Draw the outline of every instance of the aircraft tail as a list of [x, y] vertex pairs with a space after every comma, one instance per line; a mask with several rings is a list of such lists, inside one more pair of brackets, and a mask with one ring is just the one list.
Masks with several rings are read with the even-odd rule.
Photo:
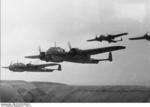
[[107, 59], [101, 59], [97, 60], [98, 62], [103, 61], [108, 61], [112, 62], [113, 61], [112, 54], [110, 51]]
[[112, 54], [113, 53], [109, 52], [108, 61], [112, 62], [113, 61]]
[[61, 65], [58, 65], [58, 71], [61, 71], [62, 70]]
[[123, 41], [122, 36], [120, 41]]

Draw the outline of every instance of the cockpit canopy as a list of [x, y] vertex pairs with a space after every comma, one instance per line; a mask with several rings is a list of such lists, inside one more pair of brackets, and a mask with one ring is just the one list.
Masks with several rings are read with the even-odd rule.
[[102, 34], [98, 37], [101, 38], [106, 37], [104, 36], [106, 35]]
[[14, 64], [10, 66], [14, 67], [26, 67], [26, 65], [22, 63], [14, 63]]
[[47, 54], [51, 54], [64, 53], [66, 51], [62, 48], [58, 47], [52, 47], [48, 49], [46, 53]]

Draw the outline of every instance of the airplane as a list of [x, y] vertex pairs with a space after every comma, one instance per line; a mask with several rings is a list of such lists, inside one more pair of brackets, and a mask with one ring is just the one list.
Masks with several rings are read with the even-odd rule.
[[148, 31], [144, 36], [132, 38], [129, 38], [129, 40], [138, 40], [145, 39], [149, 41], [150, 41], [150, 35], [148, 35]]
[[102, 34], [98, 37], [96, 34], [96, 37], [93, 39], [87, 40], [88, 42], [95, 41], [100, 41], [98, 42], [107, 41], [109, 43], [115, 43], [121, 41], [123, 41], [122, 37], [120, 40], [115, 40], [115, 38], [120, 37], [126, 35], [128, 35], [128, 33], [122, 33], [120, 34], [111, 35], [113, 34], [107, 34], [107, 36], [106, 36]]
[[[29, 63], [28, 64], [20, 63], [16, 63], [12, 64], [12, 62], [10, 65], [6, 67], [1, 67], [4, 68], [11, 70], [9, 71], [18, 72], [26, 72], [24, 71], [31, 72], [53, 72], [55, 70], [61, 71], [61, 65], [59, 64], [54, 63], [48, 64], [41, 64], [37, 65]], [[54, 69], [44, 68], [50, 66], [55, 66], [58, 65], [58, 69]]]
[[[99, 48], [91, 49], [82, 50], [77, 48], [72, 48], [70, 43], [68, 43], [69, 49], [70, 49], [69, 51], [65, 51], [63, 48], [57, 47], [53, 47], [49, 48], [46, 52], [41, 51], [40, 47], [39, 49], [39, 53], [41, 54], [37, 55], [29, 56], [25, 56], [25, 58], [38, 59], [42, 60], [43, 61], [50, 62], [48, 61], [55, 62], [64, 62], [64, 61], [76, 63], [89, 64], [97, 64], [101, 61], [103, 61], [107, 60], [111, 61], [112, 54], [110, 53], [113, 51], [122, 50], [120, 49], [125, 49], [125, 46], [115, 46]], [[101, 54], [102, 53], [107, 53], [105, 52], [110, 52], [109, 54], [109, 58], [107, 59], [97, 59], [91, 58], [91, 55]]]

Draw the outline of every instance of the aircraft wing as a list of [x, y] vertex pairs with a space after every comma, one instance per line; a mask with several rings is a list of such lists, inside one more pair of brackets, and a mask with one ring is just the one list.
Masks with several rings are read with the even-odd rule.
[[[109, 47], [106, 47], [93, 49], [81, 50], [79, 50], [79, 53], [76, 54], [83, 55], [93, 55], [103, 53], [114, 51], [121, 50], [121, 49], [125, 49], [125, 46], [113, 46]], [[63, 54], [56, 54], [54, 55], [65, 57], [63, 56], [68, 56], [72, 53], [69, 52], [67, 52]]]
[[112, 35], [114, 38], [126, 35], [128, 35], [128, 33], [120, 33], [122, 34]]
[[110, 47], [106, 47], [102, 48], [92, 49], [83, 50], [82, 49], [81, 54], [86, 55], [93, 55], [103, 53], [114, 51], [121, 50], [121, 49], [125, 49], [125, 47], [123, 46], [114, 46]]
[[30, 65], [33, 67], [37, 67], [42, 68], [50, 66], [54, 66], [59, 65], [61, 64], [53, 63], [49, 63], [51, 64], [46, 64], [34, 65]]
[[141, 37], [129, 38], [129, 40], [136, 40], [145, 39], [145, 37], [143, 36]]

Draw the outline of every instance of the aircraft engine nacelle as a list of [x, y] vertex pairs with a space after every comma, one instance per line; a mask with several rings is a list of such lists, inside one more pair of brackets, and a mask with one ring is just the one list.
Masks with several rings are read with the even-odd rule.
[[45, 52], [40, 52], [40, 60], [45, 60]]
[[108, 35], [108, 38], [113, 38], [113, 36], [112, 35]]
[[73, 48], [69, 51], [70, 55], [71, 57], [72, 55], [72, 57], [78, 54], [79, 54], [79, 49], [75, 48]]

